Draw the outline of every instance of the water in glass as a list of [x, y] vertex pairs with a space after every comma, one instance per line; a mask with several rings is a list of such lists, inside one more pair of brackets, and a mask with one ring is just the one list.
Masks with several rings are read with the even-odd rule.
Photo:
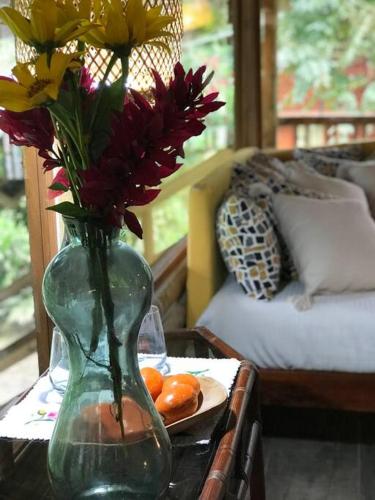
[[157, 306], [152, 305], [149, 311], [144, 318], [140, 328], [138, 340], [138, 360], [140, 368], [149, 367], [155, 368], [164, 374], [168, 372], [168, 366], [166, 360], [167, 356], [165, 340], [163, 327], [159, 310]]

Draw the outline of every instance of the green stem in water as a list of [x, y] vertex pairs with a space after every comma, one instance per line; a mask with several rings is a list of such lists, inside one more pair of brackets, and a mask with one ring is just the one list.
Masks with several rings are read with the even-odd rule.
[[89, 228], [88, 232], [89, 264], [89, 280], [90, 288], [95, 291], [94, 293], [95, 301], [92, 313], [93, 332], [90, 344], [90, 355], [95, 352], [98, 346], [101, 331], [103, 327], [103, 323], [101, 301], [101, 279], [99, 270], [100, 268], [100, 263], [97, 252], [97, 247], [95, 239], [95, 235], [91, 234], [96, 231]]
[[107, 257], [107, 250], [105, 245], [101, 245], [98, 249], [99, 253], [100, 267], [102, 275], [102, 303], [107, 325], [107, 336], [109, 351], [109, 359], [110, 369], [113, 386], [114, 401], [116, 409], [116, 419], [119, 423], [123, 440], [125, 439], [125, 432], [123, 419], [122, 402], [122, 372], [119, 360], [119, 349], [122, 344], [116, 336], [114, 324], [114, 306], [111, 294], [108, 274]]

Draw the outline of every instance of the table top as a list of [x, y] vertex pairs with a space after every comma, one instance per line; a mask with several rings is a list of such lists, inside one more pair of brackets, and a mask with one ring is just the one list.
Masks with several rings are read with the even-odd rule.
[[[172, 447], [172, 476], [169, 490], [166, 498], [171, 499], [185, 500], [197, 498], [204, 487], [211, 466], [214, 461], [216, 452], [224, 433], [237, 425], [232, 419], [233, 409], [229, 405], [197, 426], [171, 437]], [[18, 442], [19, 452], [14, 465], [4, 480], [0, 484], [0, 499], [14, 500], [29, 499], [48, 500], [53, 498], [47, 475], [47, 451], [48, 443], [30, 442], [23, 445]], [[169, 356], [188, 357], [219, 358], [234, 357], [241, 359], [240, 355], [206, 329], [199, 328], [194, 330], [183, 330], [166, 333], [167, 352]], [[233, 396], [237, 383], [243, 384], [247, 381], [252, 370], [250, 363], [242, 362], [229, 403], [233, 403]], [[6, 448], [0, 449], [0, 464], [4, 461], [4, 457], [7, 453]], [[8, 443], [8, 454], [12, 443]]]

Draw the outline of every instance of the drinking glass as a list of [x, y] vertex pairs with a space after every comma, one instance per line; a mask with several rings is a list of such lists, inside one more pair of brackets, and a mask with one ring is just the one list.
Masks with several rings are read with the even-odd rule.
[[152, 305], [149, 312], [145, 316], [140, 328], [138, 340], [138, 360], [140, 368], [149, 367], [155, 368], [164, 374], [168, 372], [169, 369], [166, 360], [167, 357], [165, 340], [163, 327], [159, 310], [157, 306]]
[[62, 394], [65, 392], [69, 376], [69, 360], [68, 353], [65, 342], [58, 327], [54, 327], [53, 331], [49, 369], [49, 378], [55, 390]]

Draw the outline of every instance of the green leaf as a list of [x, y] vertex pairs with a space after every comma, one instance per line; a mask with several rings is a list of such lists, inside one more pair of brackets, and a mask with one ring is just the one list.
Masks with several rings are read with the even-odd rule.
[[59, 99], [55, 103], [50, 106], [52, 108], [56, 108], [57, 106], [61, 109], [62, 108], [72, 115], [74, 115], [75, 103], [74, 96], [74, 92], [71, 85], [70, 84], [68, 90], [65, 90], [61, 89], [59, 95]]
[[123, 77], [121, 77], [112, 84], [111, 86], [107, 87], [109, 96], [111, 102], [111, 106], [113, 110], [122, 111], [124, 102], [125, 94], [125, 82]]
[[204, 81], [203, 80], [202, 87], [203, 89], [207, 87], [211, 82], [213, 78], [214, 74], [214, 71], [210, 72], [209, 74]]
[[[102, 91], [100, 101], [96, 113], [96, 117], [91, 130], [90, 153], [92, 159], [95, 163], [109, 143], [111, 131], [111, 122], [114, 111], [122, 111], [125, 97], [125, 88], [124, 79], [120, 78], [110, 86], [106, 86]], [[90, 123], [91, 116], [86, 116]], [[100, 96], [100, 90], [98, 94]]]
[[72, 217], [81, 218], [86, 217], [90, 215], [89, 211], [78, 206], [73, 203], [69, 202], [66, 201], [46, 208], [49, 210], [54, 211], [63, 215]]
[[[64, 92], [63, 95], [64, 98], [57, 101], [52, 102], [48, 107], [51, 112], [60, 120], [63, 119], [64, 123], [70, 122], [72, 117], [74, 117], [74, 107], [72, 99], [72, 96]], [[65, 98], [66, 95], [66, 100]]]
[[52, 184], [49, 187], [50, 190], [53, 190], [66, 192], [70, 189], [64, 185], [60, 183], [57, 182]]

